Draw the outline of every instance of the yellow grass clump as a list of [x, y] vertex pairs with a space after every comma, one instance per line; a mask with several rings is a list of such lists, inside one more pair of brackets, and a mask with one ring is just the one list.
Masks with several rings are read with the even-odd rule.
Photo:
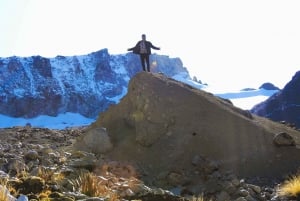
[[287, 180], [281, 185], [280, 186], [278, 190], [278, 194], [281, 196], [296, 196], [300, 195], [300, 175], [296, 175], [298, 176], [294, 176]]
[[10, 200], [9, 197], [9, 193], [10, 195], [8, 188], [7, 190], [6, 186], [4, 186], [0, 185], [0, 201], [9, 201]]
[[96, 175], [92, 173], [83, 173], [75, 180], [73, 180], [74, 187], [80, 192], [86, 195], [93, 197], [105, 196], [110, 198], [109, 200], [111, 201], [118, 200], [118, 195], [112, 191], [104, 184], [103, 185], [101, 179]]
[[[193, 196], [193, 197], [188, 200], [190, 201], [204, 201], [208, 199], [205, 199], [203, 195], [201, 195], [197, 197], [195, 196]], [[213, 201], [211, 199], [208, 201]]]
[[48, 169], [40, 167], [39, 167], [38, 172], [38, 177], [39, 177], [45, 180], [45, 182], [57, 181], [61, 181], [66, 177], [61, 173], [54, 172], [56, 171], [52, 169]]
[[2, 180], [0, 180], [0, 201], [9, 201], [11, 200], [10, 195], [15, 196], [19, 194], [17, 190], [9, 184], [8, 185], [8, 181], [2, 178]]

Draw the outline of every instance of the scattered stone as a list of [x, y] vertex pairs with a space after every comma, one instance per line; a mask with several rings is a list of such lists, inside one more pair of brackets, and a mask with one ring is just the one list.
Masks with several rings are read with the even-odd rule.
[[91, 129], [87, 131], [85, 135], [80, 136], [76, 141], [73, 147], [76, 149], [80, 150], [94, 153], [98, 154], [102, 154], [107, 152], [111, 150], [113, 147], [112, 143], [108, 134], [105, 128], [94, 128], [96, 129]]
[[276, 134], [274, 137], [273, 141], [275, 145], [280, 147], [281, 146], [294, 146], [296, 145], [295, 141], [293, 137], [287, 133], [283, 132]]

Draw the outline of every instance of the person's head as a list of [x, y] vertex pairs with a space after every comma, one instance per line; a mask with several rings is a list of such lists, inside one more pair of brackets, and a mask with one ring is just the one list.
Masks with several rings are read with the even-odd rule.
[[146, 40], [146, 35], [144, 34], [142, 34], [142, 40]]

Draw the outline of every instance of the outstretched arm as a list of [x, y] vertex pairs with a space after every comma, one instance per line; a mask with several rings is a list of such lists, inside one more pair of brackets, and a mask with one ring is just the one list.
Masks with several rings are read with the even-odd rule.
[[160, 50], [160, 48], [155, 46], [151, 43], [150, 42], [150, 47], [157, 50]]
[[126, 49], [128, 50], [126, 51], [132, 51], [136, 49], [138, 47], [139, 43], [139, 41], [134, 47]]

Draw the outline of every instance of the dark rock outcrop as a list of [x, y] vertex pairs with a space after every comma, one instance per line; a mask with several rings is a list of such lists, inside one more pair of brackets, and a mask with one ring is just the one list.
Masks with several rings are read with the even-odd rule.
[[299, 92], [300, 86], [300, 71], [298, 71], [293, 77], [292, 79], [283, 89], [272, 96], [265, 101], [255, 106], [251, 110], [251, 112], [260, 116], [266, 117], [275, 121], [284, 121], [294, 125], [298, 128], [300, 128], [300, 118], [299, 120], [300, 112], [300, 96]]
[[[121, 97], [125, 95], [127, 91], [128, 83], [132, 76], [141, 70], [139, 57], [131, 53], [120, 55], [109, 55], [107, 48], [87, 55], [75, 56], [58, 56], [54, 58], [45, 58], [40, 56], [24, 57], [16, 57], [0, 58], [0, 114], [15, 117], [22, 117], [29, 118], [41, 115], [55, 116], [61, 113], [71, 112], [80, 114], [90, 118], [96, 118], [98, 114], [107, 109], [109, 105], [117, 103]], [[151, 72], [162, 72], [166, 75], [171, 77], [179, 73], [188, 73], [179, 58], [171, 58], [164, 56], [153, 54], [151, 57]]]

